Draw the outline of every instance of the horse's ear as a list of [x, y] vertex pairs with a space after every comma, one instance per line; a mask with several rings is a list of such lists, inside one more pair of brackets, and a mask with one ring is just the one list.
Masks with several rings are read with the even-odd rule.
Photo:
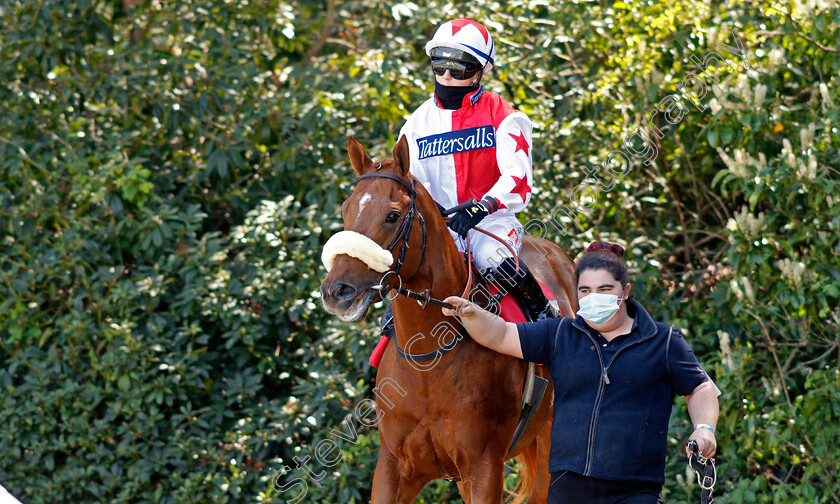
[[403, 135], [394, 148], [392, 155], [396, 165], [398, 173], [402, 176], [406, 176], [409, 172], [410, 164], [410, 160], [408, 142], [406, 136]]
[[362, 145], [351, 136], [348, 141], [348, 152], [353, 167], [356, 173], [360, 176], [372, 169], [373, 163], [372, 159], [368, 155]]

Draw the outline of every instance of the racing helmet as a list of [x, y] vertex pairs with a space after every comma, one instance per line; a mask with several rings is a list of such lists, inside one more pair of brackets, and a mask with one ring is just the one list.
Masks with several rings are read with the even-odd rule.
[[483, 25], [469, 18], [465, 18], [447, 21], [438, 28], [432, 39], [426, 43], [425, 48], [426, 54], [432, 58], [432, 51], [437, 48], [450, 48], [460, 50], [474, 57], [480, 64], [485, 72], [489, 71], [495, 63], [496, 52], [492, 36]]

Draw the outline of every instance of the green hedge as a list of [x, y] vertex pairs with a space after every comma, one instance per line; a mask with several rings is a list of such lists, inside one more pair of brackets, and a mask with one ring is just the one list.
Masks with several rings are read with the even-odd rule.
[[[540, 183], [524, 220], [542, 219], [552, 239], [574, 254], [596, 236], [626, 243], [638, 297], [657, 317], [680, 325], [721, 389], [719, 502], [840, 502], [839, 419], [840, 198], [838, 194], [840, 7], [834, 2], [594, 2], [512, 2], [483, 4], [466, 11], [457, 3], [303, 2], [11, 0], [0, 5], [0, 351], [0, 482], [25, 502], [288, 502], [293, 494], [282, 489], [303, 472], [282, 470], [311, 452], [370, 393], [374, 372], [367, 364], [381, 303], [361, 327], [329, 319], [319, 305], [320, 247], [341, 226], [338, 206], [353, 187], [345, 147], [348, 135], [355, 135], [376, 157], [389, 153], [405, 115], [429, 95], [432, 81], [421, 48], [439, 23], [466, 14], [485, 22], [497, 39], [500, 63], [484, 82], [531, 116], [535, 124], [534, 167]], [[636, 162], [609, 192], [599, 187], [586, 208], [570, 196], [592, 171], [696, 67], [689, 58], [716, 50], [732, 67], [718, 71], [721, 82], [676, 124], [664, 129], [655, 162]], [[319, 481], [308, 478], [307, 502], [367, 502], [378, 448], [377, 432], [361, 428], [357, 442], [343, 444], [342, 461]], [[697, 490], [676, 453], [690, 426], [679, 401], [673, 421], [666, 491], [668, 502], [694, 502]], [[457, 502], [454, 484], [435, 481], [417, 501]], [[749, 55], [749, 70], [720, 44], [732, 44], [735, 27]], [[561, 203], [574, 210], [546, 218]]]

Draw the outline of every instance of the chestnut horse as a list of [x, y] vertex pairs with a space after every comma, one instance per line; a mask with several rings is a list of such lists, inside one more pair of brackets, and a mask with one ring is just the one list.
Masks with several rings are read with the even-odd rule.
[[[504, 463], [518, 423], [526, 362], [485, 348], [466, 336], [444, 338], [451, 350], [429, 363], [414, 363], [398, 355], [396, 347], [413, 354], [438, 352], [441, 321], [460, 327], [456, 319], [445, 317], [437, 306], [422, 307], [414, 300], [399, 295], [392, 300], [397, 338], [387, 346], [376, 376], [377, 391], [385, 380], [401, 390], [377, 401], [380, 452], [373, 479], [372, 504], [410, 503], [430, 480], [442, 478], [456, 480], [465, 504], [502, 503]], [[375, 164], [357, 141], [351, 137], [348, 147], [352, 166], [360, 178], [352, 195], [342, 204], [345, 238], [357, 241], [333, 255], [320, 289], [325, 309], [348, 323], [362, 320], [371, 302], [378, 297], [383, 272], [400, 270], [386, 282], [392, 289], [401, 286], [419, 293], [428, 289], [433, 299], [462, 294], [469, 274], [462, 255], [456, 248], [438, 208], [424, 187], [409, 172], [408, 142], [403, 136], [393, 150], [393, 156]], [[523, 463], [513, 502], [545, 503], [549, 484], [548, 462], [553, 401], [553, 389], [547, 367], [537, 367], [537, 375], [549, 380], [548, 390], [518, 444], [509, 452]], [[546, 240], [526, 236], [520, 256], [535, 275], [554, 293], [563, 316], [572, 316], [576, 301], [573, 261], [563, 250]]]

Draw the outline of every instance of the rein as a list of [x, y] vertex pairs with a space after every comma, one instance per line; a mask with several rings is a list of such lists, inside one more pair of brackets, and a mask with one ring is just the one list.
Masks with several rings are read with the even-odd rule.
[[[401, 285], [390, 289], [396, 291], [395, 295], [387, 300], [391, 301], [400, 295], [416, 300], [423, 310], [430, 304], [454, 310], [454, 305], [432, 297], [428, 288], [421, 293], [402, 287], [402, 280], [399, 275], [407, 250], [415, 212], [421, 227], [421, 257], [416, 270], [409, 278], [417, 274], [422, 266], [426, 252], [427, 234], [424, 220], [421, 213], [416, 208], [416, 191], [413, 186], [415, 178], [411, 177], [411, 185], [401, 178], [391, 174], [371, 172], [358, 177], [357, 182], [367, 178], [385, 178], [398, 182], [407, 189], [410, 197], [410, 203], [397, 234], [387, 249], [390, 253], [401, 238], [402, 243], [396, 265], [394, 269], [386, 272], [380, 280], [380, 284], [371, 288], [375, 290], [379, 290], [382, 297], [382, 292], [389, 289], [388, 275], [395, 274]], [[412, 354], [402, 351], [397, 343], [397, 352], [400, 356], [417, 362], [431, 360], [452, 350], [461, 339], [457, 339], [453, 344], [426, 354]], [[473, 263], [470, 251], [470, 242], [467, 238], [466, 251], [468, 278], [461, 297], [466, 299], [473, 285]], [[497, 240], [509, 250], [516, 261], [518, 273], [519, 267], [519, 257], [509, 244], [493, 234], [476, 226], [473, 229]], [[442, 212], [445, 216], [458, 210], [463, 204]], [[444, 221], [448, 221], [449, 217], [444, 217]]]

